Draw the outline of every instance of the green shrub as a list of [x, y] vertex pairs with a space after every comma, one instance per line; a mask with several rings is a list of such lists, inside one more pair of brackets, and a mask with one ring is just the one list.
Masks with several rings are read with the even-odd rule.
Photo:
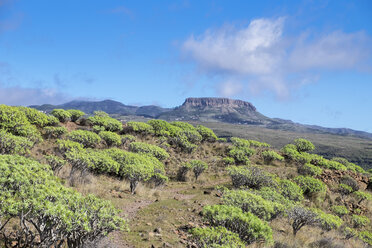
[[226, 143], [227, 142], [227, 138], [217, 138], [217, 141], [221, 143]]
[[71, 114], [67, 111], [63, 109], [54, 109], [51, 113], [51, 115], [55, 116], [60, 122], [66, 122], [71, 118]]
[[231, 177], [233, 186], [238, 188], [241, 187], [247, 187], [251, 188], [258, 189], [265, 186], [270, 186], [274, 183], [271, 175], [265, 172], [259, 168], [255, 166], [251, 166], [247, 167], [243, 166], [232, 166], [227, 168], [230, 176]]
[[345, 206], [341, 205], [336, 205], [331, 207], [332, 212], [338, 216], [342, 217], [343, 216], [348, 214], [349, 212], [347, 208]]
[[347, 170], [347, 169], [344, 165], [340, 163], [335, 161], [331, 161], [326, 159], [322, 159], [324, 160], [319, 161], [318, 166], [323, 167], [327, 169], [336, 170]]
[[282, 204], [266, 200], [259, 195], [253, 193], [246, 190], [233, 190], [231, 191], [224, 191], [223, 198], [224, 204], [241, 208], [245, 212], [249, 212], [257, 216], [262, 219], [266, 220], [270, 220], [274, 218], [284, 211], [284, 207]]
[[301, 201], [305, 198], [303, 196], [303, 192], [302, 188], [295, 183], [289, 180], [280, 180], [279, 184], [280, 186], [280, 190], [282, 195], [292, 201], [299, 202], [297, 201]]
[[99, 134], [99, 135], [105, 142], [109, 147], [114, 146], [120, 146], [121, 144], [121, 136], [116, 133], [109, 131], [101, 131]]
[[[282, 206], [286, 208], [292, 207], [293, 204], [295, 204], [294, 201], [291, 200], [287, 198], [281, 194], [280, 188], [276, 189], [271, 187], [263, 187], [259, 190], [255, 190], [251, 192], [258, 195], [259, 195], [264, 199], [270, 201], [274, 203], [274, 208], [275, 206], [275, 204], [279, 204], [279, 207], [283, 207]], [[279, 209], [279, 211], [283, 211], [285, 209]], [[275, 211], [278, 212], [278, 210]]]
[[27, 107], [18, 107], [18, 109], [25, 113], [25, 114], [27, 118], [30, 123], [39, 127], [43, 127], [48, 125], [49, 124], [49, 120], [47, 115], [35, 109]]
[[254, 140], [247, 140], [250, 142], [250, 146], [253, 147], [260, 148], [264, 147], [269, 148], [270, 146], [271, 145], [263, 142], [261, 142]]
[[357, 215], [353, 214], [351, 219], [352, 221], [352, 223], [355, 228], [364, 227], [370, 224], [370, 219], [368, 217], [364, 216]]
[[239, 235], [235, 233], [228, 230], [224, 227], [217, 227], [195, 228], [190, 230], [191, 238], [193, 242], [198, 246], [196, 247], [205, 248], [220, 248], [224, 247], [237, 248], [242, 248], [246, 247], [245, 245], [239, 237]]
[[349, 170], [355, 172], [364, 173], [365, 171], [364, 169], [357, 165], [348, 161], [347, 159], [339, 157], [336, 157], [332, 158], [332, 161], [335, 161], [342, 164]]
[[276, 152], [271, 150], [266, 150], [268, 151], [263, 151], [261, 154], [266, 164], [269, 164], [275, 160], [282, 161], [284, 160], [284, 158]]
[[299, 176], [295, 178], [294, 177], [294, 181], [300, 186], [304, 193], [305, 194], [310, 195], [316, 193], [325, 192], [326, 190], [326, 185], [320, 180], [313, 178], [309, 176]]
[[368, 231], [362, 231], [361, 233], [360, 231], [359, 238], [370, 246], [372, 246], [372, 232]]
[[182, 133], [178, 133], [178, 135], [171, 137], [168, 138], [169, 145], [170, 144], [175, 145], [179, 147], [180, 147], [183, 152], [190, 153], [194, 151], [197, 147], [197, 145], [193, 144], [188, 140], [187, 136]]
[[235, 160], [233, 158], [229, 157], [226, 157], [222, 159], [222, 163], [227, 166], [228, 165], [234, 165], [235, 164]]
[[338, 189], [338, 190], [340, 193], [340, 194], [344, 195], [348, 195], [352, 193], [353, 191], [352, 187], [349, 186], [345, 184], [340, 183], [342, 184], [339, 184]]
[[131, 121], [126, 123], [127, 126], [130, 131], [147, 135], [148, 134], [153, 134], [154, 132], [154, 131], [151, 125], [148, 124], [143, 122], [137, 122]]
[[13, 107], [5, 105], [0, 105], [0, 130], [4, 130], [14, 135], [19, 136], [25, 137], [33, 142], [37, 143], [42, 141], [41, 135], [35, 126], [31, 124], [27, 118], [26, 114], [17, 107]]
[[154, 133], [154, 134], [158, 136], [173, 137], [177, 136], [178, 134], [182, 132], [182, 129], [167, 122], [163, 120], [158, 120], [152, 119], [154, 120], [150, 120], [146, 123], [153, 127]]
[[132, 152], [143, 153], [148, 154], [155, 157], [160, 160], [165, 160], [169, 158], [169, 154], [163, 149], [155, 145], [147, 144], [149, 143], [137, 142], [132, 142], [130, 145], [130, 149]]
[[354, 237], [358, 235], [358, 232], [354, 229], [349, 227], [345, 227], [345, 230], [344, 228], [343, 232], [345, 236], [345, 240], [346, 238], [347, 240]]
[[34, 143], [26, 138], [22, 137], [16, 136], [3, 130], [0, 130], [0, 154], [24, 154], [28, 153], [31, 148], [33, 147]]
[[199, 133], [202, 137], [202, 141], [213, 142], [215, 142], [217, 140], [217, 136], [215, 134], [211, 129], [201, 125], [197, 125], [196, 128]]
[[95, 133], [90, 131], [82, 130], [76, 130], [67, 134], [67, 139], [77, 142], [81, 144], [85, 147], [94, 147], [99, 143], [101, 142], [101, 138]]
[[100, 126], [105, 128], [105, 131], [109, 131], [114, 132], [120, 131], [124, 128], [123, 127], [122, 123], [118, 120], [115, 119], [108, 116], [105, 112], [101, 111], [98, 112], [96, 111], [94, 116], [89, 117], [88, 120], [91, 124], [93, 126]]
[[323, 170], [320, 168], [316, 166], [309, 163], [306, 163], [298, 168], [298, 170], [299, 174], [311, 176], [317, 176], [321, 174], [322, 174]]
[[200, 160], [192, 160], [188, 163], [190, 164], [190, 168], [193, 170], [195, 178], [196, 181], [200, 175], [206, 170], [208, 169], [208, 164]]
[[126, 134], [127, 135], [123, 135], [122, 134], [121, 139], [122, 144], [130, 143], [136, 141], [136, 137], [132, 135]]
[[358, 204], [362, 204], [360, 203], [366, 200], [367, 201], [372, 199], [372, 195], [370, 193], [366, 192], [358, 191], [357, 191], [353, 192], [353, 194], [354, 196], [358, 202]]
[[294, 139], [294, 143], [298, 152], [307, 152], [311, 151], [315, 149], [315, 146], [309, 141], [305, 139], [300, 138], [295, 140]]
[[139, 182], [145, 182], [149, 180], [157, 173], [164, 174], [164, 166], [159, 160], [154, 157], [143, 154], [140, 154], [124, 151], [116, 148], [106, 149], [105, 151], [111, 158], [118, 162], [120, 166], [118, 176], [127, 179], [130, 183], [130, 188], [133, 195], [137, 186]]
[[230, 140], [234, 146], [239, 147], [250, 147], [250, 142], [248, 140], [240, 138], [235, 137], [231, 137], [233, 138], [230, 138]]
[[54, 173], [58, 173], [62, 167], [66, 165], [66, 161], [57, 156], [53, 155], [45, 155], [44, 157], [47, 163], [48, 164], [49, 164]]
[[45, 135], [48, 139], [53, 138], [60, 138], [60, 137], [68, 132], [66, 128], [64, 127], [60, 127], [48, 126], [43, 128]]
[[85, 113], [83, 111], [72, 109], [68, 110], [66, 110], [70, 113], [70, 117], [72, 122], [76, 122], [79, 118], [85, 115]]
[[[4, 155], [0, 157], [0, 197], [1, 201], [0, 210], [1, 220], [5, 227], [4, 229], [0, 230], [2, 237], [6, 240], [10, 240], [12, 246], [19, 247], [81, 247], [89, 241], [97, 241], [111, 232], [117, 230], [123, 230], [126, 226], [125, 221], [118, 216], [118, 211], [107, 201], [101, 200], [92, 195], [84, 196], [71, 189], [64, 187], [60, 182], [53, 174], [48, 165], [41, 164], [33, 160], [18, 156]], [[10, 232], [4, 230], [10, 230], [17, 222], [17, 230]], [[33, 237], [31, 240], [27, 237]]]
[[92, 131], [98, 134], [99, 133], [106, 130], [105, 127], [96, 125], [95, 124], [92, 128]]
[[352, 191], [357, 191], [359, 190], [359, 186], [357, 181], [351, 177], [349, 176], [343, 176], [340, 180], [340, 184], [344, 184], [347, 185], [352, 188]]
[[327, 231], [331, 231], [330, 230], [339, 228], [342, 225], [343, 221], [337, 216], [331, 214], [327, 214], [322, 211], [323, 210], [317, 209], [312, 209], [313, 212], [317, 214], [317, 216], [318, 222], [321, 228]]
[[59, 151], [63, 154], [69, 151], [74, 150], [83, 150], [83, 146], [80, 143], [69, 140], [57, 140], [57, 143]]
[[232, 147], [229, 151], [229, 156], [233, 158], [237, 164], [249, 165], [250, 163], [249, 157], [253, 155], [255, 152], [255, 150], [248, 147]]
[[58, 126], [60, 122], [59, 123], [59, 119], [52, 115], [48, 115], [47, 117], [48, 121], [47, 126]]
[[186, 136], [189, 142], [194, 143], [198, 143], [202, 141], [202, 136], [194, 126], [185, 122], [175, 121], [170, 123], [173, 125], [182, 129], [182, 133]]
[[249, 213], [243, 213], [242, 209], [237, 207], [221, 205], [215, 205], [213, 206], [207, 206], [203, 208], [203, 213], [204, 219], [210, 223], [215, 226], [221, 226], [225, 227], [229, 230], [238, 234], [239, 236], [245, 243], [250, 244], [256, 241], [264, 241], [268, 244], [273, 244], [272, 231], [269, 225], [265, 222], [261, 220], [253, 214]]

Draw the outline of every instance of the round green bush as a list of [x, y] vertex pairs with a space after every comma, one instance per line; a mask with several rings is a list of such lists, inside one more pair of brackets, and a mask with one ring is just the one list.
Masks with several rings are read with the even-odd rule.
[[205, 248], [220, 248], [224, 247], [237, 248], [242, 248], [246, 247], [243, 241], [239, 237], [239, 235], [226, 229], [225, 227], [220, 226], [218, 227], [194, 228], [189, 231], [192, 237], [191, 238], [193, 242], [198, 246], [196, 247]]
[[55, 116], [60, 122], [66, 122], [71, 118], [71, 114], [67, 111], [63, 109], [54, 109], [51, 113], [51, 115]]
[[349, 212], [347, 208], [343, 205], [336, 205], [331, 207], [332, 212], [338, 216], [342, 217], [343, 216], [348, 214]]
[[129, 147], [132, 152], [143, 153], [148, 154], [155, 157], [160, 160], [165, 160], [169, 158], [169, 154], [162, 148], [158, 147], [158, 146], [146, 143], [140, 142], [132, 142]]
[[231, 166], [227, 168], [227, 169], [232, 181], [233, 186], [237, 188], [242, 187], [247, 187], [255, 189], [258, 189], [265, 186], [272, 186], [274, 183], [272, 176], [259, 168], [255, 166]]
[[76, 130], [67, 134], [67, 139], [77, 142], [81, 144], [85, 147], [95, 147], [99, 142], [100, 144], [101, 140], [100, 136], [93, 132], [84, 130]]
[[351, 219], [353, 226], [356, 228], [364, 227], [370, 224], [370, 220], [369, 218], [365, 216], [357, 215], [353, 214]]
[[70, 117], [72, 122], [76, 122], [79, 118], [85, 115], [86, 114], [82, 111], [74, 109], [69, 109], [71, 110], [66, 110], [70, 113]]
[[49, 126], [48, 127], [44, 127], [43, 130], [45, 134], [46, 137], [50, 139], [51, 138], [60, 138], [60, 137], [68, 132], [66, 128], [65, 127], [61, 127]]
[[296, 183], [289, 180], [280, 180], [279, 184], [281, 193], [282, 195], [292, 201], [298, 202], [303, 200], [304, 199], [303, 195], [303, 191], [301, 187], [296, 184]]
[[300, 186], [304, 193], [305, 194], [310, 195], [316, 193], [325, 192], [326, 190], [326, 185], [320, 180], [313, 178], [309, 176], [299, 176], [295, 178], [294, 177], [294, 181]]
[[120, 135], [119, 135], [116, 133], [109, 131], [100, 131], [98, 135], [102, 138], [109, 147], [114, 146], [120, 146], [122, 141]]
[[316, 166], [309, 163], [306, 163], [298, 168], [299, 175], [300, 174], [308, 176], [317, 176], [321, 174], [322, 174], [323, 170], [320, 168]]
[[268, 164], [269, 164], [275, 160], [279, 161], [283, 161], [284, 159], [283, 157], [276, 152], [272, 150], [266, 150], [268, 151], [263, 151], [261, 154], [261, 155], [263, 158], [265, 163]]
[[309, 141], [305, 139], [300, 138], [295, 140], [294, 139], [294, 143], [298, 152], [307, 152], [311, 151], [315, 149], [315, 146]]
[[88, 118], [88, 122], [90, 122], [92, 126], [99, 126], [104, 127], [105, 131], [110, 131], [114, 132], [121, 131], [123, 128], [123, 126], [121, 122], [120, 121], [110, 117], [104, 112], [100, 111], [101, 112], [97, 112], [95, 115]]

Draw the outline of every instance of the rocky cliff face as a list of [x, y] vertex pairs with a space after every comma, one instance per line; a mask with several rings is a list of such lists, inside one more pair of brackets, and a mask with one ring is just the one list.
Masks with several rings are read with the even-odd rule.
[[185, 107], [197, 107], [201, 108], [210, 107], [217, 107], [238, 108], [247, 108], [247, 110], [252, 111], [256, 111], [256, 109], [251, 103], [240, 100], [236, 100], [227, 98], [187, 98], [183, 104], [182, 106]]

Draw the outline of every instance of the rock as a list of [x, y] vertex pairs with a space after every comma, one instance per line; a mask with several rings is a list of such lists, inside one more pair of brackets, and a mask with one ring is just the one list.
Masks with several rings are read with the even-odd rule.
[[154, 232], [150, 232], [148, 233], [149, 237], [154, 237], [155, 235], [155, 233]]
[[146, 223], [147, 226], [152, 226], [152, 223], [148, 222], [150, 223]]
[[205, 194], [209, 194], [207, 195], [211, 194], [211, 191], [204, 190], [206, 191], [202, 192]]
[[161, 233], [162, 229], [159, 227], [157, 228], [155, 228], [154, 231], [156, 233]]

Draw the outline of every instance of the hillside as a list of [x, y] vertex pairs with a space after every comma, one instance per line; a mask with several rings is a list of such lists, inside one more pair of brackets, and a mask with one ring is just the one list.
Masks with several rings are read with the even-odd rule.
[[281, 149], [276, 149], [259, 137], [255, 139], [239, 137], [221, 138], [206, 126], [181, 122], [168, 122], [160, 120], [151, 120], [147, 122], [121, 122], [101, 112], [88, 118], [80, 111], [55, 111], [48, 115], [29, 108], [0, 105], [0, 237], [0, 246], [11, 247], [117, 247], [298, 247], [365, 247], [372, 244], [372, 180], [372, 173], [343, 158], [335, 157], [327, 159], [313, 152], [316, 147], [309, 141], [300, 137], [290, 141], [284, 140]]

